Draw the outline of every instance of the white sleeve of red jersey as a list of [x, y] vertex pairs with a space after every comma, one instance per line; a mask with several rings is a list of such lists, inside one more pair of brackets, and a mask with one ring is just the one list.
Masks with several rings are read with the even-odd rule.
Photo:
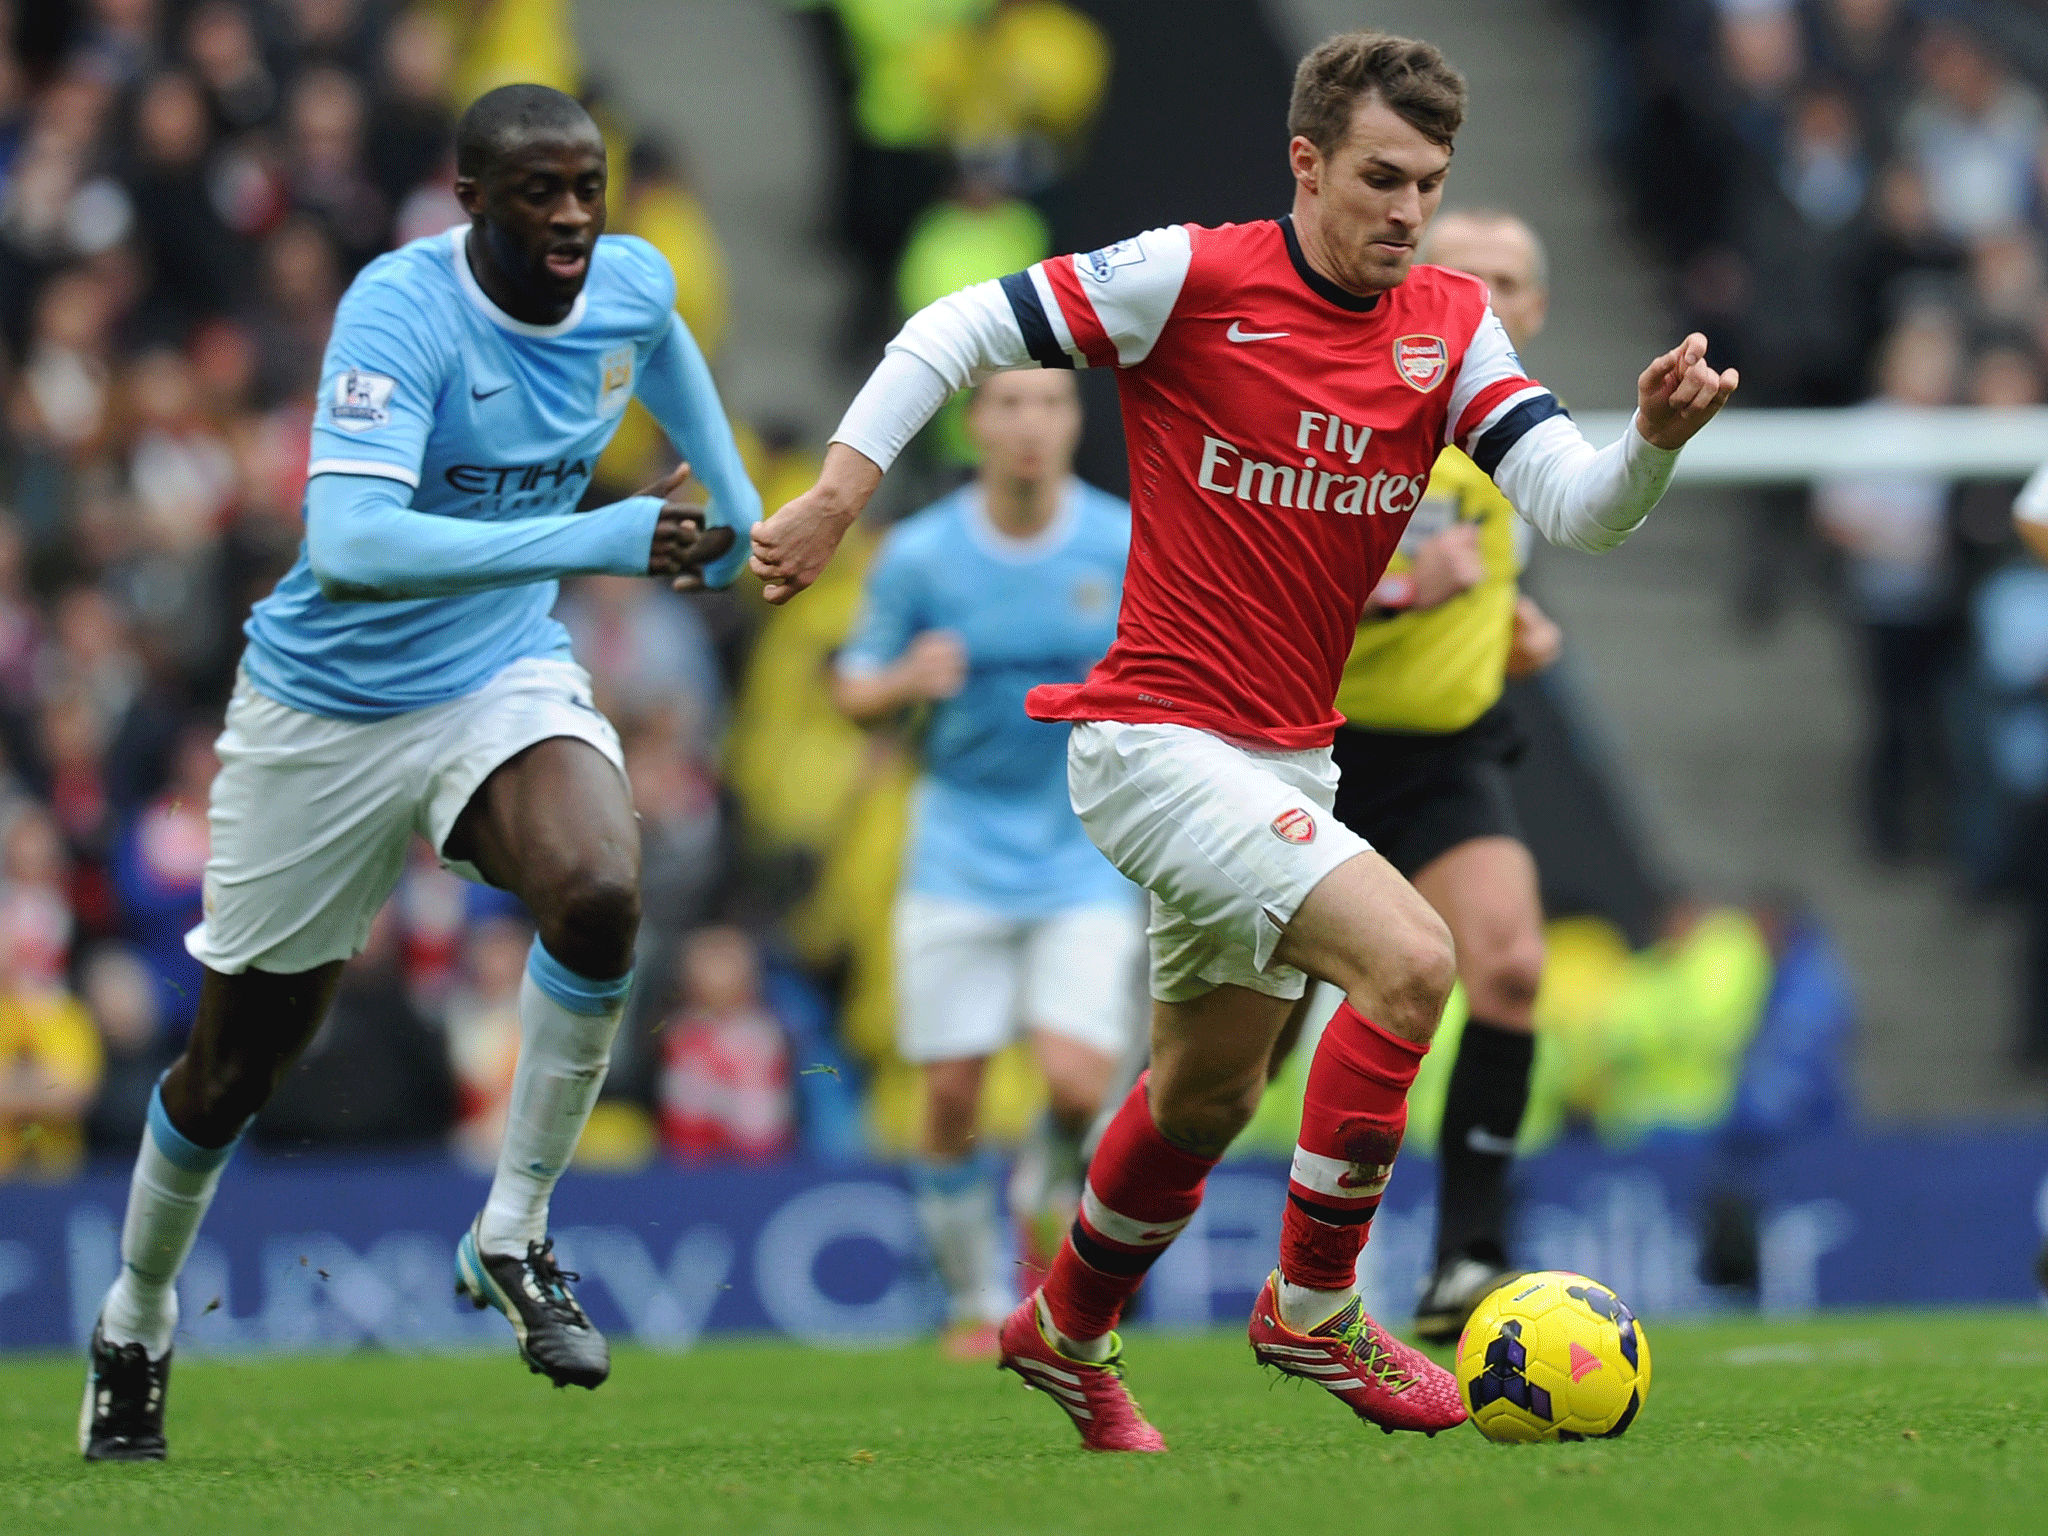
[[1566, 413], [1549, 390], [1525, 374], [1523, 366], [1499, 320], [1488, 305], [1468, 343], [1452, 386], [1446, 423], [1446, 444], [1462, 449], [1489, 475], [1521, 435], [1540, 422]]
[[1552, 543], [1595, 553], [1618, 546], [1642, 523], [1668, 486], [1679, 452], [1653, 446], [1642, 435], [1634, 418], [1617, 443], [1595, 450], [1568, 416], [1559, 414], [1526, 430], [1489, 473], [1520, 514]]
[[1090, 253], [1052, 258], [999, 280], [975, 284], [925, 307], [907, 321], [832, 435], [885, 469], [954, 391], [975, 385], [995, 372], [1034, 363], [1044, 367], [1133, 366], [1149, 355], [1174, 308], [1191, 263], [1192, 239], [1185, 227], [1172, 225]]
[[847, 411], [832, 439], [854, 448], [884, 470], [956, 390], [973, 386], [997, 371], [1029, 364], [1032, 359], [1001, 282], [991, 280], [970, 286], [924, 307], [907, 321]]
[[1526, 520], [1552, 543], [1596, 553], [1616, 546], [1640, 525], [1668, 484], [1678, 455], [1647, 443], [1633, 423], [1619, 442], [1599, 451], [1589, 444], [1552, 392], [1526, 375], [1508, 336], [1489, 306], [1470, 340], [1452, 389], [1446, 432], [1449, 443], [1462, 449], [1500, 488]]
[[1047, 367], [1136, 366], [1147, 358], [1171, 317], [1192, 264], [1192, 237], [1186, 225], [1158, 228], [1094, 251], [1051, 258], [1001, 281], [1033, 357]]

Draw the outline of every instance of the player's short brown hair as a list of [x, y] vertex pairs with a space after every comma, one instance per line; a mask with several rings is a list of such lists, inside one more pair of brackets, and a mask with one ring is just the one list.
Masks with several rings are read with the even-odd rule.
[[1465, 79], [1433, 44], [1369, 30], [1333, 35], [1307, 54], [1297, 67], [1288, 114], [1288, 132], [1308, 138], [1325, 157], [1347, 138], [1355, 105], [1361, 97], [1375, 97], [1431, 141], [1450, 148], [1463, 121], [1467, 96]]

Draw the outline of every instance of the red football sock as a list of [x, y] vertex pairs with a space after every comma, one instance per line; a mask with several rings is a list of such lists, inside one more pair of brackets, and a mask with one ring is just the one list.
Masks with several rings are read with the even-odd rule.
[[1360, 1015], [1347, 1001], [1339, 1006], [1318, 1043], [1310, 1067], [1281, 1240], [1280, 1270], [1287, 1282], [1320, 1290], [1344, 1290], [1354, 1285], [1357, 1260], [1382, 1197], [1405, 1130], [1408, 1092], [1428, 1047], [1396, 1037]]
[[1153, 1121], [1146, 1096], [1149, 1073], [1142, 1075], [1106, 1129], [1091, 1162], [1083, 1194], [1082, 1207], [1043, 1284], [1043, 1295], [1055, 1329], [1070, 1340], [1092, 1340], [1114, 1329], [1124, 1305], [1154, 1262], [1199, 1208], [1206, 1176], [1218, 1160], [1189, 1153], [1166, 1142]]

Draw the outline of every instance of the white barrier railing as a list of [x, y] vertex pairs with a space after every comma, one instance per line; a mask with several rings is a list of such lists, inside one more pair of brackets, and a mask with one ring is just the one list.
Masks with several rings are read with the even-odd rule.
[[[1844, 409], [1726, 410], [1688, 446], [1679, 464], [1677, 483], [1689, 485], [1788, 483], [1842, 475], [1909, 473], [1955, 477], [2024, 478], [2048, 461], [2048, 406], [1999, 410], [1976, 408], [1922, 409], [1861, 407]], [[1629, 412], [1593, 411], [1574, 414], [1590, 440], [1600, 445], [1615, 441], [1630, 421]]]

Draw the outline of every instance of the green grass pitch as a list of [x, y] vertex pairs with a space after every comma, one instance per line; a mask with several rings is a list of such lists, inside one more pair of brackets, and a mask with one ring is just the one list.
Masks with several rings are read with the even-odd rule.
[[1173, 1449], [1159, 1458], [1086, 1456], [1054, 1404], [992, 1369], [947, 1363], [930, 1347], [841, 1355], [770, 1343], [718, 1344], [681, 1357], [622, 1352], [613, 1380], [596, 1394], [552, 1391], [510, 1357], [360, 1355], [312, 1360], [186, 1361], [173, 1371], [170, 1462], [160, 1466], [83, 1465], [72, 1438], [82, 1366], [50, 1357], [0, 1364], [0, 1528], [35, 1536], [74, 1532], [199, 1536], [227, 1533], [597, 1532], [630, 1531], [1168, 1533], [1558, 1533], [1873, 1533], [2039, 1529], [2048, 1445], [2048, 1318], [2017, 1311], [1839, 1316], [1793, 1323], [1648, 1324], [1656, 1354], [1654, 1388], [1638, 1424], [1621, 1441], [1523, 1447], [1489, 1445], [1467, 1428], [1431, 1440], [1366, 1431], [1324, 1393], [1262, 1374], [1237, 1335], [1133, 1337], [1129, 1381]]

